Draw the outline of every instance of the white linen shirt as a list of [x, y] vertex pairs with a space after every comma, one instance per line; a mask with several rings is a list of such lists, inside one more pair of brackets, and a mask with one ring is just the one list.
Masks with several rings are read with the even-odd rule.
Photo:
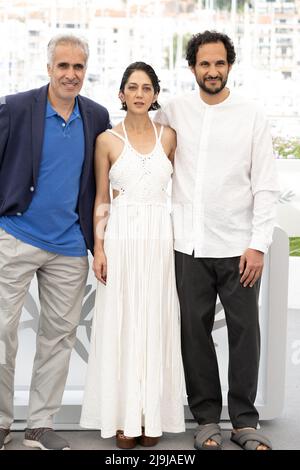
[[255, 104], [232, 92], [221, 104], [208, 105], [201, 99], [199, 89], [173, 99], [157, 112], [155, 120], [160, 123], [171, 127], [177, 132], [177, 147], [175, 158], [172, 191], [172, 212], [174, 228], [175, 250], [198, 257], [211, 257], [215, 258], [239, 256], [249, 247], [266, 253], [272, 241], [279, 187], [277, 179], [271, 136], [268, 123], [263, 114]]

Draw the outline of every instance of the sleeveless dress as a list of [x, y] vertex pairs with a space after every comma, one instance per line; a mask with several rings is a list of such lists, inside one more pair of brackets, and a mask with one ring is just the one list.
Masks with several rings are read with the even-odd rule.
[[113, 437], [120, 428], [128, 436], [139, 436], [143, 425], [147, 436], [159, 436], [164, 432], [181, 432], [185, 431], [183, 405], [184, 384], [180, 342], [180, 326], [179, 305], [176, 290], [171, 216], [168, 209], [166, 191], [172, 172], [172, 165], [164, 152], [161, 142], [162, 126], [159, 135], [152, 121], [157, 143], [149, 154], [140, 154], [130, 145], [124, 123], [122, 123], [125, 138], [111, 130], [107, 131], [124, 141], [123, 150], [118, 159], [111, 167], [109, 174], [111, 187], [120, 193], [113, 200], [104, 239], [104, 248], [107, 259], [107, 282], [106, 287], [98, 281], [93, 321], [89, 359], [80, 425], [86, 428], [100, 429], [102, 438]]

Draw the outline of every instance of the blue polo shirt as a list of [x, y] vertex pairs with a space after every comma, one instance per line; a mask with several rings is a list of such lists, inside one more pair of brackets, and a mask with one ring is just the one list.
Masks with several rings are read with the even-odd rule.
[[81, 176], [84, 159], [84, 135], [83, 124], [78, 105], [77, 98], [72, 114], [67, 122], [54, 110], [48, 101], [46, 110], [44, 139], [39, 174], [36, 187], [30, 189], [35, 192], [29, 208], [21, 215], [17, 216], [0, 216], [0, 226], [16, 238], [24, 242], [44, 250], [67, 256], [83, 256], [87, 255], [86, 245], [80, 228], [77, 207]]

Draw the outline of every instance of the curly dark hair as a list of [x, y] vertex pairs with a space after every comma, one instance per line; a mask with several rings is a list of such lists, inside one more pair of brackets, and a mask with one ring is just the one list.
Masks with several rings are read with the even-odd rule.
[[194, 67], [196, 64], [196, 57], [199, 47], [205, 44], [211, 43], [222, 42], [227, 52], [227, 60], [228, 64], [232, 65], [235, 61], [236, 55], [233, 43], [231, 39], [225, 34], [214, 31], [209, 31], [207, 30], [202, 33], [199, 33], [193, 36], [188, 43], [186, 53], [186, 59], [189, 65]]
[[[144, 62], [139, 61], [130, 64], [126, 69], [121, 80], [120, 91], [124, 93], [124, 89], [127, 82], [128, 82], [129, 78], [134, 71], [140, 70], [146, 73], [150, 79], [154, 89], [154, 93], [157, 94], [160, 92], [160, 88], [158, 76], [152, 67]], [[156, 101], [150, 106], [149, 110], [156, 110], [160, 108], [158, 101]], [[127, 110], [127, 105], [123, 101], [121, 110]]]

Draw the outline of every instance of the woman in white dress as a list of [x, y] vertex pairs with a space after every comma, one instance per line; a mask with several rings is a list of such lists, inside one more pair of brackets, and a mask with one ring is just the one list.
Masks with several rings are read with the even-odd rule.
[[[132, 448], [139, 444], [147, 446], [155, 445], [163, 432], [184, 432], [183, 393], [183, 378], [180, 347], [180, 321], [175, 279], [172, 225], [167, 203], [166, 190], [172, 174], [172, 163], [176, 145], [176, 133], [170, 128], [154, 124], [147, 111], [158, 109], [157, 97], [160, 90], [158, 77], [152, 67], [142, 62], [136, 62], [127, 67], [122, 79], [119, 95], [123, 108], [127, 111], [125, 119], [112, 130], [108, 130], [97, 137], [95, 159], [96, 183], [97, 188], [94, 213], [94, 228], [95, 240], [93, 269], [98, 280], [88, 368], [80, 426], [101, 430], [101, 436], [105, 438], [116, 436], [117, 446], [121, 448]], [[114, 195], [110, 201], [110, 186]]]

